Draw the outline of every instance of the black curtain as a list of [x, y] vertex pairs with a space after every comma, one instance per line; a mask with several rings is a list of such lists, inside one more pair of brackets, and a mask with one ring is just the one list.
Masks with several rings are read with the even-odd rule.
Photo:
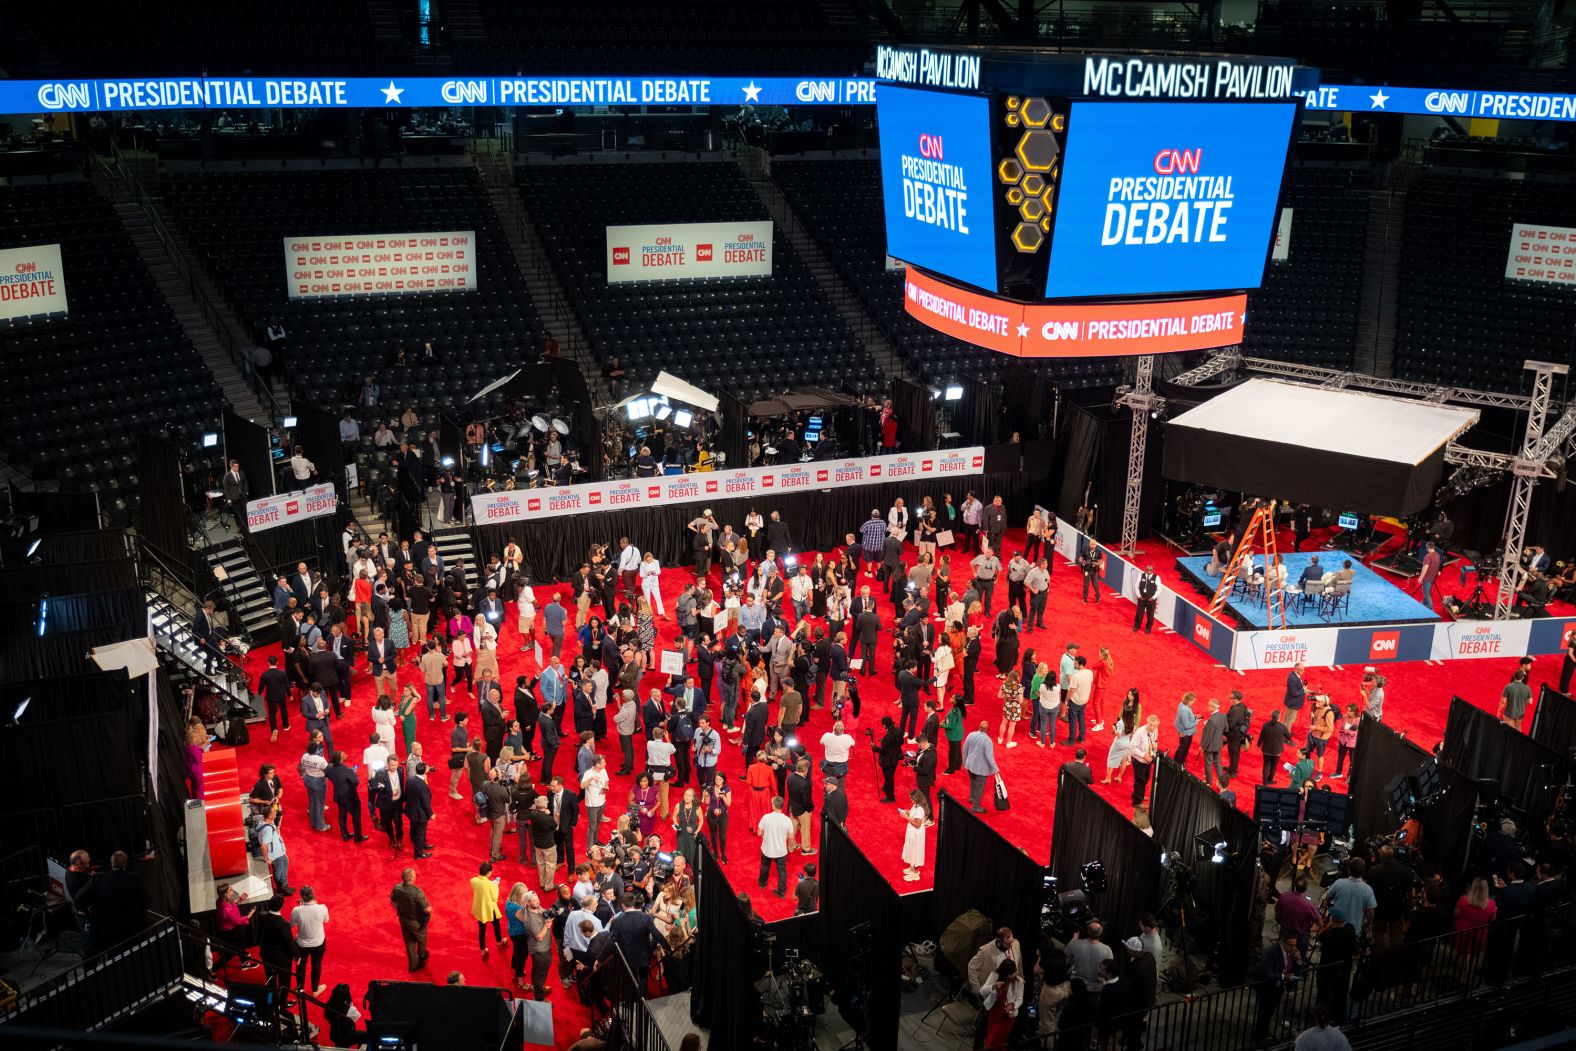
[[1441, 763], [1438, 769], [1441, 791], [1422, 808], [1419, 817], [1423, 832], [1422, 853], [1438, 867], [1442, 876], [1458, 892], [1465, 889], [1465, 876], [1473, 842], [1473, 827], [1479, 796], [1477, 783], [1472, 777], [1448, 764]]
[[989, 918], [993, 927], [1009, 926], [1022, 945], [1025, 974], [1031, 973], [1039, 946], [1039, 917], [1045, 868], [971, 811], [968, 805], [942, 789], [936, 813], [936, 847], [931, 924], [932, 937], [970, 909], [977, 909]]
[[223, 415], [223, 438], [227, 460], [237, 460], [248, 483], [248, 500], [274, 495], [277, 490], [274, 463], [272, 459], [269, 432], [266, 428], [241, 417], [227, 409]]
[[[137, 750], [147, 742], [135, 733], [137, 721], [131, 711], [125, 710], [41, 723], [26, 718], [21, 725], [0, 726], [0, 749], [8, 758], [0, 767], [0, 798], [5, 798], [7, 808], [26, 810], [97, 799], [141, 794], [144, 785]], [[66, 760], [64, 753], [92, 761]]]
[[298, 421], [292, 435], [296, 443], [302, 446], [305, 455], [316, 467], [319, 481], [332, 482], [341, 494], [345, 494], [344, 452], [338, 429], [338, 416], [304, 404], [296, 409]]
[[121, 551], [111, 558], [88, 562], [30, 565], [0, 571], [0, 594], [8, 597], [78, 594], [111, 588], [135, 587], [138, 583], [136, 565]]
[[[78, 674], [96, 669], [88, 655], [91, 649], [132, 638], [134, 633], [130, 625], [122, 623], [100, 627], [89, 630], [47, 635], [43, 637], [0, 638], [0, 682], [14, 682]], [[137, 632], [145, 631], [145, 624], [138, 622]]]
[[145, 432], [139, 435], [139, 483], [140, 501], [138, 533], [140, 540], [175, 565], [185, 565], [189, 560], [189, 552], [184, 488], [177, 446], [166, 439]]
[[755, 965], [758, 936], [708, 843], [703, 840], [699, 845], [697, 888], [697, 940], [692, 960], [693, 975], [690, 1010], [692, 1020], [709, 1030], [713, 1047], [749, 1047], [761, 1017], [761, 1000], [754, 984], [761, 968]]
[[146, 595], [140, 587], [110, 589], [73, 595], [53, 595], [35, 600], [0, 603], [0, 637], [29, 636], [86, 630], [110, 624], [125, 623], [135, 625], [146, 618]]
[[[1094, 479], [1095, 464], [1103, 446], [1103, 424], [1089, 409], [1079, 406], [1072, 406], [1065, 415], [1065, 451], [1059, 499], [1055, 509], [1059, 518], [1072, 521], [1079, 506], [1083, 504], [1087, 488]], [[1099, 494], [1095, 493], [1091, 498], [1098, 499]]]
[[321, 570], [331, 582], [342, 576], [346, 569], [339, 539], [343, 523], [348, 517], [348, 511], [342, 503], [336, 513], [252, 533], [247, 539], [255, 566], [269, 588], [281, 569], [292, 572], [297, 563], [304, 561], [312, 568]]
[[1041, 374], [1012, 361], [1007, 364], [1003, 373], [1001, 397], [1006, 422], [1010, 430], [1018, 431], [1024, 442], [1050, 437], [1050, 430], [1054, 419], [1056, 390]]
[[[1150, 815], [1155, 841], [1164, 849], [1184, 857], [1198, 876], [1195, 895], [1206, 916], [1193, 915], [1191, 923], [1207, 922], [1211, 933], [1207, 945], [1225, 984], [1245, 980], [1252, 957], [1252, 911], [1260, 835], [1258, 825], [1234, 806], [1226, 805], [1214, 791], [1163, 754], [1157, 763]], [[1195, 838], [1214, 831], [1221, 837], [1212, 842], [1226, 842], [1225, 862], [1199, 861]]]
[[[900, 439], [904, 451], [932, 450], [937, 446], [936, 408], [931, 390], [902, 379], [893, 379], [891, 390], [891, 397], [900, 432], [911, 435], [913, 444]], [[871, 446], [878, 444], [879, 435], [870, 441]]]
[[24, 516], [36, 515], [39, 520], [37, 534], [48, 535], [98, 528], [101, 524], [99, 499], [95, 492], [24, 491], [13, 489], [17, 510]]
[[1051, 848], [1051, 866], [1063, 892], [1084, 888], [1079, 867], [1094, 860], [1102, 862], [1107, 881], [1107, 891], [1091, 896], [1091, 909], [1107, 928], [1108, 944], [1137, 933], [1137, 916], [1159, 909], [1163, 887], [1159, 845], [1092, 789], [1063, 771], [1059, 775]]
[[129, 680], [124, 670], [94, 671], [37, 680], [0, 683], [0, 722], [7, 721], [18, 704], [25, 699], [29, 702], [24, 714], [18, 721], [24, 725], [128, 710], [132, 702]]
[[927, 494], [941, 507], [943, 493], [949, 490], [960, 507], [964, 492], [972, 489], [986, 502], [999, 493], [1009, 505], [1030, 486], [1024, 472], [1015, 470], [994, 475], [853, 487], [809, 494], [779, 494], [740, 499], [568, 516], [537, 522], [475, 526], [475, 548], [479, 560], [502, 550], [510, 537], [518, 542], [536, 580], [566, 580], [584, 559], [591, 542], [612, 542], [625, 535], [642, 549], [652, 551], [665, 567], [694, 562], [686, 525], [708, 505], [719, 522], [733, 525], [741, 535], [744, 518], [752, 507], [768, 518], [773, 510], [780, 511], [798, 551], [827, 551], [842, 544], [845, 533], [857, 530], [873, 509], [886, 510], [899, 495], [916, 508]]
[[1428, 752], [1379, 721], [1363, 715], [1348, 781], [1348, 812], [1354, 830], [1355, 842], [1363, 845], [1372, 836], [1392, 833], [1400, 821], [1391, 809], [1385, 788], [1396, 776], [1414, 774], [1430, 757]]
[[1500, 722], [1495, 716], [1457, 697], [1452, 699], [1440, 759], [1476, 780], [1490, 779], [1498, 782], [1500, 792], [1534, 821], [1550, 811], [1559, 788], [1564, 784], [1568, 776], [1569, 760], [1566, 754], [1544, 746], [1519, 731]]
[[1000, 387], [974, 378], [967, 378], [959, 381], [963, 389], [963, 399], [951, 404], [953, 429], [960, 433], [963, 445], [992, 445], [1007, 439], [1011, 435], [1002, 433], [1003, 418]]
[[120, 529], [92, 529], [58, 533], [50, 536], [0, 540], [0, 568], [16, 568], [24, 566], [34, 559], [46, 565], [127, 558], [129, 554], [126, 534]]
[[[823, 820], [821, 850], [820, 944], [826, 948], [818, 963], [841, 1000], [862, 984], [868, 992], [866, 1011], [868, 1018], [867, 1044], [876, 1051], [895, 1051], [898, 1045], [898, 1025], [901, 1008], [901, 971], [899, 965], [903, 943], [900, 896], [878, 869], [852, 841], [842, 826]], [[856, 927], [869, 930], [867, 934], [854, 932]], [[743, 1047], [747, 1044], [728, 1044], [717, 1046]]]
[[1545, 683], [1542, 686], [1531, 729], [1530, 737], [1544, 746], [1562, 754], [1568, 754], [1569, 749], [1576, 746], [1576, 701]]
[[[466, 451], [463, 427], [453, 417], [446, 413], [439, 418], [439, 453], [442, 458], [452, 459], [457, 479], [463, 477], [466, 466]], [[441, 463], [426, 465], [435, 480], [444, 468]]]
[[747, 403], [732, 394], [722, 393], [718, 395], [719, 402], [718, 413], [721, 430], [716, 439], [714, 452], [724, 453], [724, 463], [726, 467], [735, 469], [749, 467], [748, 444], [747, 432], [753, 427]]

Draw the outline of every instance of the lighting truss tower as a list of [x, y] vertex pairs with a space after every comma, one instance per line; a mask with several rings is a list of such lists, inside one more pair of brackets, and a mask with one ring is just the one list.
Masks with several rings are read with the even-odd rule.
[[1569, 436], [1569, 425], [1575, 418], [1568, 412], [1545, 434], [1545, 422], [1551, 399], [1554, 376], [1568, 374], [1568, 365], [1527, 360], [1523, 367], [1534, 372], [1534, 384], [1521, 454], [1510, 458], [1509, 468], [1514, 478], [1506, 522], [1503, 552], [1493, 616], [1495, 620], [1506, 620], [1510, 615], [1523, 548], [1533, 489], [1539, 478], [1554, 474], [1547, 462]]
[[1132, 387], [1119, 393], [1117, 404], [1132, 409], [1128, 469], [1125, 489], [1120, 552], [1130, 558], [1135, 556], [1143, 475], [1146, 455], [1148, 426], [1152, 414], [1158, 414], [1164, 407], [1166, 399], [1153, 393], [1152, 383], [1154, 359], [1153, 354], [1138, 357], [1135, 382]]

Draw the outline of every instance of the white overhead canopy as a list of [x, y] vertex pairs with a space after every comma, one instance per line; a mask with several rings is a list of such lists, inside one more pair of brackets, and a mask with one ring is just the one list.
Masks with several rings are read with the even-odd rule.
[[1438, 479], [1445, 445], [1479, 421], [1475, 409], [1255, 378], [1224, 392], [1167, 423], [1164, 473], [1177, 479], [1323, 506], [1390, 514], [1409, 514], [1426, 506]]

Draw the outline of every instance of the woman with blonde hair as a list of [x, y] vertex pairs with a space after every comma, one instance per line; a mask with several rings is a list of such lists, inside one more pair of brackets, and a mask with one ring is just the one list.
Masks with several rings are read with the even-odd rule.
[[1021, 719], [1023, 694], [1019, 669], [1013, 667], [1007, 671], [999, 693], [1003, 703], [1001, 727], [998, 732], [997, 743], [1001, 744], [1005, 740], [1006, 748], [1012, 748], [1018, 746], [1014, 739], [1017, 722]]
[[1089, 732], [1093, 733], [1103, 730], [1105, 726], [1102, 703], [1103, 695], [1106, 686], [1114, 676], [1114, 660], [1108, 647], [1101, 646], [1099, 650], [1099, 656], [1090, 669], [1093, 673], [1087, 706], [1087, 718], [1090, 723]]
[[644, 656], [646, 668], [656, 667], [656, 656], [655, 652], [656, 630], [651, 605], [643, 595], [636, 600], [636, 630], [638, 647]]
[[202, 799], [204, 794], [203, 755], [209, 737], [207, 728], [200, 718], [194, 715], [188, 718], [186, 726], [185, 743], [187, 758], [187, 773], [191, 784], [190, 799]]
[[526, 924], [526, 915], [530, 907], [529, 899], [533, 896], [524, 882], [515, 882], [510, 890], [504, 909], [511, 952], [510, 965], [516, 987], [521, 990], [529, 989], [525, 979], [525, 964], [530, 952], [531, 939]]
[[1486, 944], [1488, 926], [1494, 922], [1497, 911], [1497, 904], [1491, 897], [1490, 885], [1484, 877], [1473, 878], [1467, 890], [1457, 901], [1454, 912], [1452, 944], [1458, 954], [1470, 957], [1482, 952]]
[[641, 595], [650, 606], [654, 607], [659, 617], [666, 617], [660, 586], [661, 565], [652, 552], [646, 551], [637, 569], [640, 586]]

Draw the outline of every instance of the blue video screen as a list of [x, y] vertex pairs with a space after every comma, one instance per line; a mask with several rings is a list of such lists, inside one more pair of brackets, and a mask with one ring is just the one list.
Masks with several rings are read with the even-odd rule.
[[1076, 102], [1071, 105], [1046, 285], [1047, 298], [1088, 297], [1252, 289], [1262, 284], [1297, 107], [1295, 103], [1210, 103]]
[[881, 85], [877, 105], [888, 254], [900, 260], [993, 292], [997, 288], [989, 103], [986, 98]]

